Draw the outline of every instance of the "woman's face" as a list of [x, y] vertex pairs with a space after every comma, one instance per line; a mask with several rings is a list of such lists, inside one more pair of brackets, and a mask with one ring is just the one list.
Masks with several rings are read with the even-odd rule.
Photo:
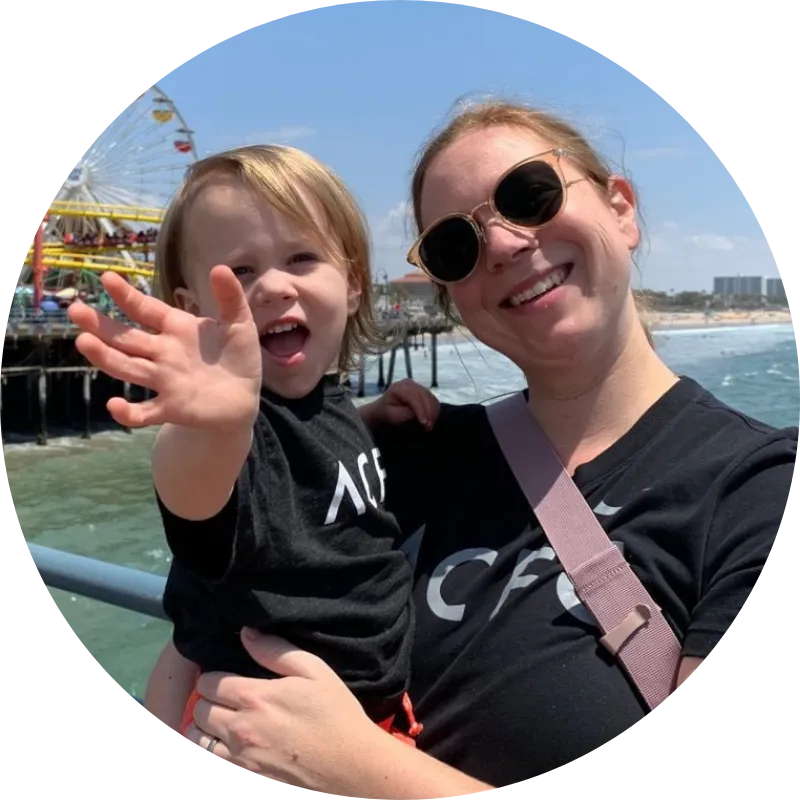
[[[636, 314], [630, 291], [630, 251], [639, 243], [632, 189], [622, 178], [612, 178], [606, 196], [563, 156], [560, 163], [566, 182], [579, 181], [567, 188], [564, 208], [554, 220], [537, 231], [525, 231], [508, 225], [485, 206], [474, 215], [484, 231], [485, 241], [480, 263], [466, 280], [448, 286], [449, 294], [466, 325], [477, 338], [510, 358], [524, 371], [550, 364], [570, 364], [601, 356], [610, 348], [619, 347], [630, 331]], [[517, 162], [552, 149], [554, 145], [523, 129], [497, 127], [465, 134], [435, 158], [428, 169], [422, 190], [420, 211], [424, 228], [443, 215], [458, 212], [466, 213], [487, 200], [499, 177]], [[530, 299], [549, 275], [563, 282]]]

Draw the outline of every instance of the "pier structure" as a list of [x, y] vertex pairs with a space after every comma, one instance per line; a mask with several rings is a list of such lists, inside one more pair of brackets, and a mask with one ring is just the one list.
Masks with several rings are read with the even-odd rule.
[[[149, 397], [148, 389], [114, 379], [89, 364], [74, 346], [79, 330], [68, 319], [65, 311], [29, 314], [13, 308], [6, 329], [0, 377], [0, 424], [4, 444], [11, 432], [32, 438], [40, 445], [46, 445], [53, 429], [88, 438], [101, 427], [117, 426], [106, 409], [106, 402], [113, 396], [122, 396], [134, 402]], [[413, 318], [386, 319], [381, 325], [387, 348], [377, 356], [377, 391], [384, 391], [404, 372], [404, 377], [413, 378], [411, 351], [425, 345], [425, 337], [429, 337], [431, 358], [430, 387], [438, 387], [437, 348], [440, 334], [451, 331], [454, 326], [441, 317], [418, 315]], [[364, 397], [369, 391], [366, 378], [367, 362], [363, 358], [357, 369], [357, 386], [352, 386], [352, 375], [342, 377], [357, 397]], [[122, 314], [116, 312], [115, 318], [132, 325]], [[398, 355], [403, 361], [398, 366]]]

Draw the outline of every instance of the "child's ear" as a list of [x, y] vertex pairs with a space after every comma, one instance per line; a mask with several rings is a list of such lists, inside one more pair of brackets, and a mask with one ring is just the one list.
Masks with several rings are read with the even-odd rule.
[[184, 287], [180, 287], [175, 290], [173, 295], [175, 304], [178, 308], [191, 314], [195, 315], [199, 315], [199, 305], [193, 291]]
[[348, 316], [354, 316], [359, 307], [362, 293], [361, 286], [351, 277], [348, 283], [348, 293], [347, 300]]

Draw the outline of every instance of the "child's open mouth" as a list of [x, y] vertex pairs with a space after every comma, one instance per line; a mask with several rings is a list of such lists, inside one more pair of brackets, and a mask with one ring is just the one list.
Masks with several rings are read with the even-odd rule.
[[281, 360], [291, 359], [302, 351], [309, 335], [308, 328], [298, 323], [287, 323], [274, 326], [260, 336], [260, 345], [274, 357]]

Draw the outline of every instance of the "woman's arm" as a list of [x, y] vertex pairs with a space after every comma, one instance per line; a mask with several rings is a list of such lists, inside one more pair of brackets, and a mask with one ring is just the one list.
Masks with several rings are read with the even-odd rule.
[[256, 662], [284, 677], [271, 680], [250, 679], [218, 673], [207, 673], [198, 680], [198, 691], [203, 697], [195, 707], [194, 722], [186, 736], [205, 748], [213, 737], [220, 739], [212, 752], [252, 771], [286, 783], [329, 793], [372, 798], [419, 798], [446, 797], [488, 790], [492, 787], [466, 775], [387, 734], [367, 717], [357, 700], [330, 668], [314, 655], [298, 650], [284, 640], [245, 631], [241, 639]]
[[344, 762], [343, 779], [334, 784], [329, 776], [314, 788], [331, 793], [370, 798], [391, 798], [399, 800], [414, 798], [441, 798], [458, 796], [486, 791], [494, 788], [465, 774], [381, 731], [371, 731], [362, 744], [354, 739], [348, 759]]
[[181, 720], [189, 697], [195, 685], [199, 672], [196, 665], [179, 654], [171, 639], [162, 651], [151, 674], [145, 694], [144, 705], [152, 714], [175, 730], [180, 731]]

